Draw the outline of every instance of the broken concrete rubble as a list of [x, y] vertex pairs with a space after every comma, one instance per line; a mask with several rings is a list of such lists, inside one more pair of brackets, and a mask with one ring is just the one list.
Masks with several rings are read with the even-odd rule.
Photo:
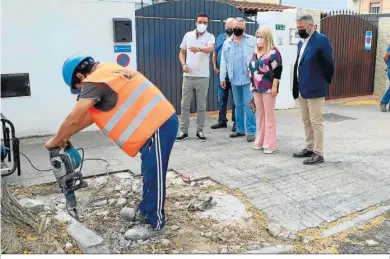
[[[100, 239], [95, 237], [90, 243], [78, 239], [82, 234], [72, 233], [72, 237], [79, 241], [75, 241], [86, 254], [100, 249], [104, 250], [108, 247], [104, 244], [110, 244], [111, 253], [150, 253], [152, 250], [143, 250], [153, 247], [155, 253], [192, 253], [196, 252], [213, 253], [230, 253], [241, 252], [247, 249], [255, 249], [263, 247], [259, 237], [267, 232], [260, 233], [255, 231], [249, 236], [240, 238], [237, 234], [244, 234], [252, 223], [248, 219], [252, 214], [248, 212], [243, 202], [233, 195], [223, 191], [211, 191], [208, 186], [217, 185], [210, 180], [203, 180], [197, 181], [195, 186], [190, 185], [195, 182], [184, 183], [180, 176], [173, 175], [172, 180], [179, 180], [185, 184], [169, 186], [171, 180], [167, 180], [168, 189], [167, 194], [171, 198], [166, 203], [167, 222], [165, 235], [146, 240], [134, 241], [139, 238], [144, 238], [138, 233], [133, 233], [140, 226], [141, 221], [130, 222], [130, 215], [139, 204], [141, 196], [142, 183], [140, 179], [119, 178], [109, 181], [102, 189], [102, 185], [91, 185], [87, 188], [80, 190], [77, 196], [81, 221], [86, 227], [108, 243], [99, 244]], [[57, 213], [56, 217], [69, 225], [69, 230], [75, 232], [70, 226], [75, 220], [64, 211]], [[62, 193], [56, 197], [48, 197], [53, 206], [66, 204]], [[200, 240], [194, 240], [195, 246], [187, 244], [181, 244], [180, 237], [192, 239], [192, 233], [196, 233]], [[223, 248], [219, 248], [222, 238], [227, 245]], [[191, 211], [186, 210], [189, 203], [193, 206]], [[84, 229], [78, 233], [90, 231]], [[199, 237], [202, 230], [203, 237]], [[249, 241], [256, 243], [249, 245]], [[121, 190], [116, 186], [121, 186]]]
[[93, 205], [95, 207], [100, 207], [108, 204], [108, 201], [106, 197], [100, 197], [102, 198], [97, 198]]
[[210, 208], [216, 204], [217, 203], [213, 202], [213, 197], [211, 196], [206, 196], [208, 197], [203, 197], [191, 200], [188, 205], [188, 207], [187, 207], [189, 211], [204, 211]]
[[268, 224], [268, 228], [267, 229], [270, 234], [274, 237], [276, 237], [280, 234], [282, 230], [281, 226], [275, 223], [272, 222]]
[[18, 201], [22, 207], [23, 207], [32, 211], [37, 212], [35, 213], [40, 213], [44, 211], [45, 209], [45, 203], [41, 201], [33, 199], [28, 198], [24, 198]]
[[122, 207], [123, 206], [127, 203], [127, 199], [123, 198], [120, 198], [117, 200], [116, 207]]
[[123, 208], [122, 208], [120, 212], [120, 216], [123, 220], [128, 221], [134, 220], [133, 219], [135, 214], [135, 210], [133, 208], [125, 207]]

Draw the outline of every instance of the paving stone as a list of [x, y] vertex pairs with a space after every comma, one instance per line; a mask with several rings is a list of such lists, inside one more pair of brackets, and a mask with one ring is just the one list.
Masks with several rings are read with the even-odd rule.
[[354, 220], [341, 223], [333, 228], [327, 230], [321, 233], [321, 236], [326, 238], [335, 234], [346, 230], [359, 225], [379, 216], [388, 211], [390, 211], [390, 206], [384, 206], [372, 211], [368, 211], [368, 212], [355, 218]]
[[28, 209], [37, 213], [43, 212], [45, 210], [45, 206], [44, 202], [40, 201], [41, 200], [36, 200], [28, 198], [24, 198], [20, 200], [18, 200], [18, 201], [22, 207]]
[[278, 245], [276, 246], [268, 247], [256, 250], [253, 250], [245, 252], [247, 254], [282, 254], [293, 253], [293, 249], [294, 249], [292, 245]]
[[67, 229], [69, 234], [76, 242], [78, 246], [83, 252], [84, 253], [98, 253], [105, 254], [110, 253], [110, 252], [107, 246], [102, 238], [93, 231], [88, 228], [82, 224], [77, 222], [73, 222]]

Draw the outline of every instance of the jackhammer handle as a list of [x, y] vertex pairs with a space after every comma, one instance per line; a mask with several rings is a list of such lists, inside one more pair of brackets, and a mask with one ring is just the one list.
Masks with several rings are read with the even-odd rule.
[[[55, 151], [59, 151], [62, 149], [59, 147], [55, 147], [51, 148], [48, 148], [48, 151], [51, 152]], [[67, 146], [63, 149], [72, 148], [73, 148], [73, 147], [72, 143], [68, 140], [67, 142]]]
[[60, 148], [58, 147], [52, 147], [54, 148], [49, 148], [47, 149], [49, 152], [60, 151]]
[[71, 142], [68, 140], [67, 143], [67, 147], [66, 145], [65, 149], [71, 148], [74, 148]]

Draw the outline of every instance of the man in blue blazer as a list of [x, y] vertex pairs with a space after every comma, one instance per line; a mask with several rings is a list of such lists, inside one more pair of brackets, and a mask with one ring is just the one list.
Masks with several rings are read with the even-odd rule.
[[323, 110], [325, 98], [328, 94], [328, 89], [333, 77], [334, 71], [333, 49], [329, 39], [324, 35], [315, 30], [312, 16], [308, 15], [304, 15], [297, 19], [297, 27], [299, 35], [302, 40], [298, 45], [297, 57], [294, 69], [293, 98], [298, 100], [305, 131], [306, 139], [306, 147], [301, 151], [293, 154], [294, 157], [303, 158], [308, 158], [302, 163], [310, 165], [324, 162], [323, 146], [324, 134], [324, 127]]

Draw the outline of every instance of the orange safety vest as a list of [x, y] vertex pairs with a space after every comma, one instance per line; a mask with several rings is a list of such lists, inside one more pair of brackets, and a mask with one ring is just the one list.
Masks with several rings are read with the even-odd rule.
[[173, 105], [168, 101], [158, 88], [154, 85], [140, 73], [130, 78], [130, 71], [118, 65], [112, 64], [101, 64], [82, 82], [87, 83], [104, 83], [117, 93], [117, 102], [114, 108], [108, 111], [101, 111], [91, 106], [90, 112], [96, 125], [102, 130], [128, 155], [134, 157], [146, 142], [175, 112]]

